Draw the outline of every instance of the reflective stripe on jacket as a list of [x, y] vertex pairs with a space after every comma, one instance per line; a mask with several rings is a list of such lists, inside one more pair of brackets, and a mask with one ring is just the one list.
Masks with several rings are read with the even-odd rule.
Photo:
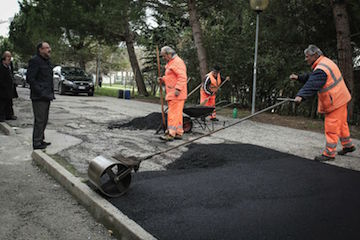
[[216, 92], [217, 88], [220, 86], [221, 82], [221, 77], [219, 72], [217, 75], [217, 79], [213, 76], [213, 72], [212, 71], [206, 75], [205, 80], [202, 87], [202, 90], [205, 91], [206, 94], [211, 95], [215, 92]]
[[326, 73], [327, 77], [326, 83], [324, 85], [318, 92], [318, 113], [327, 113], [332, 111], [342, 106], [347, 103], [351, 100], [351, 96], [346, 85], [344, 81], [341, 73], [337, 65], [333, 61], [328, 58], [324, 56], [320, 56], [314, 63], [311, 67], [315, 70], [320, 69]]
[[[176, 99], [181, 100], [185, 100], [187, 97], [187, 79], [186, 66], [184, 62], [181, 58], [176, 55], [166, 64], [165, 69], [165, 75], [163, 79], [165, 83], [166, 91], [166, 100], [174, 100]], [[177, 88], [180, 92], [179, 96], [175, 96], [175, 91]]]

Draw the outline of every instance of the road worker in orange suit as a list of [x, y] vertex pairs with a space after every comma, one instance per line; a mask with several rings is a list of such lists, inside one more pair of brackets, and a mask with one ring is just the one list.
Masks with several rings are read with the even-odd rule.
[[[202, 82], [202, 85], [200, 89], [200, 105], [206, 106], [215, 107], [216, 95], [216, 93], [222, 81], [224, 81], [220, 74], [220, 67], [216, 66], [214, 66], [212, 71], [208, 73], [205, 77]], [[210, 120], [215, 121], [219, 121], [216, 117], [216, 111], [214, 110], [210, 117]], [[226, 79], [229, 80], [229, 78], [227, 75]]]
[[160, 82], [165, 84], [166, 92], [166, 99], [168, 103], [167, 126], [167, 130], [164, 135], [159, 138], [166, 141], [171, 141], [174, 139], [182, 139], [183, 132], [183, 110], [185, 101], [187, 97], [187, 75], [186, 66], [184, 62], [176, 53], [172, 48], [168, 46], [164, 46], [161, 50], [160, 55], [165, 59], [167, 63], [165, 67], [165, 76], [159, 78]]
[[341, 73], [337, 65], [331, 60], [323, 55], [322, 51], [314, 45], [309, 45], [307, 49], [304, 50], [305, 60], [311, 67], [313, 69], [313, 73], [301, 75], [291, 74], [290, 79], [299, 81], [304, 83], [304, 85], [297, 94], [295, 101], [299, 103], [305, 99], [317, 93], [318, 95], [318, 113], [325, 113], [325, 124], [326, 146], [321, 156], [315, 156], [315, 160], [320, 161], [330, 161], [335, 159], [336, 148], [339, 138], [342, 146], [342, 150], [338, 152], [338, 155], [343, 155], [356, 150], [356, 149], [350, 137], [350, 133], [347, 121], [347, 103], [351, 100], [351, 96], [345, 83]]

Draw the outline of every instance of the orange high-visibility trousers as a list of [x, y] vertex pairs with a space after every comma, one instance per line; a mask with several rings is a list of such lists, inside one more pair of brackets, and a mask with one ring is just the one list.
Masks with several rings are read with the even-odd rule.
[[[216, 95], [212, 95], [212, 96], [205, 93], [205, 91], [201, 90], [200, 91], [200, 103], [201, 105], [204, 101], [206, 102], [202, 105], [206, 106], [215, 107], [215, 105]], [[216, 113], [215, 108], [213, 112], [214, 113], [212, 113], [210, 118], [216, 118]]]
[[331, 157], [335, 157], [336, 149], [337, 144], [340, 138], [340, 140], [343, 148], [348, 148], [354, 146], [352, 142], [350, 137], [350, 133], [347, 121], [347, 104], [345, 104], [331, 112], [325, 114], [325, 125], [326, 147], [324, 151], [323, 150], [323, 155]]
[[168, 100], [168, 116], [167, 114], [168, 120], [168, 129], [169, 135], [173, 136], [178, 135], [182, 136], [184, 132], [183, 129], [183, 109], [185, 101], [186, 100]]

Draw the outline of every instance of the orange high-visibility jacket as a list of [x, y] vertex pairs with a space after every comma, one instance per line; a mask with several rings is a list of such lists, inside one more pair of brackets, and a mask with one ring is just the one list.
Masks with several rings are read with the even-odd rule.
[[[211, 71], [206, 75], [205, 80], [204, 82], [201, 90], [202, 90], [208, 95], [210, 95], [217, 91], [217, 90], [221, 83], [221, 77], [219, 72], [217, 75], [217, 79], [213, 76], [213, 72]], [[210, 85], [209, 87], [207, 86]]]
[[[166, 100], [185, 100], [187, 97], [187, 77], [186, 66], [184, 62], [181, 58], [176, 55], [166, 64], [165, 69], [165, 76], [162, 78], [165, 83], [166, 91]], [[177, 88], [180, 92], [179, 96], [175, 96], [175, 91]]]
[[318, 92], [318, 113], [328, 113], [342, 106], [347, 103], [351, 100], [351, 96], [346, 85], [344, 81], [341, 73], [337, 65], [333, 61], [328, 58], [324, 56], [320, 56], [314, 63], [312, 66], [315, 72], [316, 69], [320, 69], [326, 73], [327, 77], [326, 83], [324, 85]]

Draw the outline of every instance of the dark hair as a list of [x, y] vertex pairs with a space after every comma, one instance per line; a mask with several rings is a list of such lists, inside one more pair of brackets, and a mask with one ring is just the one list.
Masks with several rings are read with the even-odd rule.
[[37, 53], [40, 53], [40, 51], [39, 51], [41, 47], [42, 49], [43, 42], [41, 42], [37, 44], [36, 49]]
[[215, 65], [214, 67], [213, 65], [213, 70], [217, 72], [220, 72], [221, 68], [217, 65]]

